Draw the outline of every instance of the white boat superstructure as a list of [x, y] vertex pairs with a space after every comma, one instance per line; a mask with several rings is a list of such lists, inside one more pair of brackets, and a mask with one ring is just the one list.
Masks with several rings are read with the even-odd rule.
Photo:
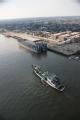
[[60, 83], [60, 79], [54, 74], [52, 74], [52, 75], [48, 73], [48, 70], [47, 72], [43, 72], [41, 71], [41, 67], [37, 65], [32, 65], [32, 67], [34, 72], [41, 80], [42, 81], [46, 83], [50, 86], [60, 91], [63, 91], [65, 87]]

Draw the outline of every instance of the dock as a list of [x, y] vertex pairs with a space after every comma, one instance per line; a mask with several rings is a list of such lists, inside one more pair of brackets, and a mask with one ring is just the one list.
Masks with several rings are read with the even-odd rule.
[[78, 53], [80, 53], [80, 43], [71, 43], [69, 44], [60, 45], [52, 46], [48, 46], [48, 50], [62, 55], [65, 56], [69, 57], [70, 56], [74, 55]]
[[[69, 33], [72, 34], [72, 36], [70, 35], [71, 36], [68, 35], [70, 40], [66, 39], [68, 40], [64, 40], [65, 36], [68, 36], [66, 34], [62, 36], [62, 34], [61, 32], [61, 36], [59, 36], [60, 34], [59, 32], [58, 36], [59, 37], [60, 37], [59, 41], [61, 38], [61, 42], [65, 44], [57, 44], [60, 43], [57, 39], [55, 40], [54, 40], [47, 38], [44, 39], [44, 37], [40, 37], [27, 34], [28, 33], [23, 33], [11, 32], [7, 32], [3, 34], [5, 35], [5, 36], [14, 38], [19, 40], [23, 42], [24, 41], [30, 41], [35, 43], [38, 42], [42, 42], [46, 41], [47, 47], [48, 50], [62, 55], [67, 56], [71, 56], [77, 53], [78, 51], [80, 54], [80, 33], [78, 32], [73, 32]], [[78, 34], [76, 35], [73, 34]]]
[[38, 42], [43, 41], [41, 39], [34, 37], [36, 36], [29, 35], [25, 33], [21, 33], [11, 32], [7, 32], [3, 34], [7, 37], [10, 37], [24, 41], [25, 40], [26, 42], [26, 40], [34, 42]]

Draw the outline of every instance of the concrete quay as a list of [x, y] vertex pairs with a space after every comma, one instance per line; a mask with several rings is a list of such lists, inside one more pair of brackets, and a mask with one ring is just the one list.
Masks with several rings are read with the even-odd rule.
[[48, 46], [48, 50], [52, 51], [65, 56], [70, 56], [76, 54], [78, 52], [80, 52], [80, 43], [72, 43], [68, 44], [60, 45], [52, 46]]

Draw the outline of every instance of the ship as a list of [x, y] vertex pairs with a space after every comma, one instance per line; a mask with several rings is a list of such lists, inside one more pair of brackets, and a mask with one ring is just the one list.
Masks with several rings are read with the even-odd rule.
[[38, 38], [36, 38], [33, 34], [33, 36], [23, 33], [11, 32], [7, 32], [3, 34], [6, 35], [4, 36], [11, 37], [17, 39], [18, 42], [20, 46], [24, 47], [24, 48], [36, 53], [40, 53], [47, 52], [47, 43], [46, 43], [42, 40]]
[[47, 84], [53, 88], [59, 91], [63, 91], [65, 87], [63, 86], [65, 85], [62, 85], [59, 78], [54, 74], [47, 73], [49, 72], [47, 71], [45, 72], [41, 70], [41, 66], [36, 65], [32, 65], [33, 72], [41, 79], [42, 83], [46, 83]]
[[19, 45], [27, 49], [28, 50], [29, 50], [35, 53], [43, 53], [47, 52], [47, 44], [41, 41], [39, 42], [30, 41], [26, 40], [23, 41], [23, 40], [18, 39]]

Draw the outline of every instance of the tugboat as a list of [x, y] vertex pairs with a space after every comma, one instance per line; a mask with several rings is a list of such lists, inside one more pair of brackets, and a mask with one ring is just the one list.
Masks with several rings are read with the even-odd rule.
[[65, 86], [60, 83], [60, 79], [54, 74], [52, 74], [52, 75], [47, 72], [49, 71], [43, 72], [42, 73], [41, 67], [37, 65], [32, 65], [33, 72], [40, 78], [42, 82], [44, 82], [53, 88], [54, 88], [59, 91], [63, 91], [65, 87], [63, 87]]

